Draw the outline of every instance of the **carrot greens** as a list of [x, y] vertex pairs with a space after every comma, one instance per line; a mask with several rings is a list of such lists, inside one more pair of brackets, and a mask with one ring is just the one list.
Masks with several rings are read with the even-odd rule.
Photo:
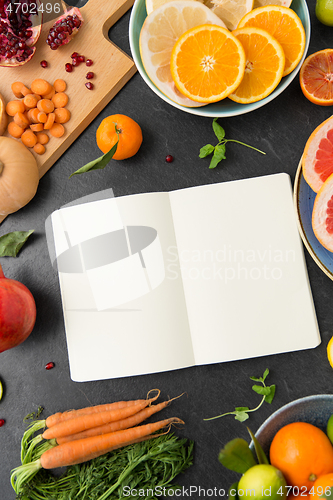
[[[70, 466], [62, 476], [57, 477], [45, 470], [39, 470], [33, 478], [21, 485], [17, 499], [42, 500], [73, 500], [79, 498], [83, 500], [118, 500], [127, 496], [137, 498], [127, 493], [136, 490], [139, 497], [143, 497], [142, 492], [148, 492], [144, 498], [156, 499], [159, 491], [164, 491], [167, 497], [178, 487], [173, 482], [177, 475], [184, 472], [193, 463], [193, 442], [179, 438], [170, 432], [153, 439], [124, 447], [79, 465]], [[32, 459], [37, 460], [40, 455], [39, 444], [34, 449]]]

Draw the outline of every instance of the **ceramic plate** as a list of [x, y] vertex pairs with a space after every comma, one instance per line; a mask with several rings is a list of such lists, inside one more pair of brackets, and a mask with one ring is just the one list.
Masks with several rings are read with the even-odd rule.
[[130, 46], [133, 58], [139, 72], [146, 83], [155, 93], [165, 101], [177, 108], [193, 114], [209, 117], [224, 117], [240, 115], [254, 110], [262, 106], [271, 101], [281, 93], [290, 84], [297, 74], [306, 55], [308, 49], [310, 38], [310, 18], [306, 0], [292, 0], [291, 8], [297, 13], [301, 20], [305, 30], [306, 36], [306, 44], [303, 58], [293, 72], [283, 78], [277, 88], [266, 98], [254, 103], [248, 104], [241, 104], [233, 102], [227, 98], [217, 103], [210, 104], [202, 107], [190, 108], [177, 104], [167, 97], [151, 82], [144, 69], [141, 59], [139, 45], [140, 32], [144, 21], [147, 16], [145, 5], [145, 0], [135, 0], [130, 19], [129, 30], [129, 34]]
[[311, 256], [321, 269], [329, 278], [333, 280], [333, 253], [324, 248], [317, 239], [312, 228], [312, 211], [316, 194], [306, 182], [302, 174], [301, 161], [300, 162], [296, 174], [294, 189], [294, 200], [297, 216], [300, 234], [305, 245]]
[[292, 422], [301, 421], [315, 425], [325, 431], [328, 419], [333, 413], [333, 394], [325, 394], [323, 395], [314, 395], [298, 399], [282, 407], [271, 415], [261, 426], [255, 434], [266, 454], [269, 455], [269, 448], [275, 434], [280, 428]]

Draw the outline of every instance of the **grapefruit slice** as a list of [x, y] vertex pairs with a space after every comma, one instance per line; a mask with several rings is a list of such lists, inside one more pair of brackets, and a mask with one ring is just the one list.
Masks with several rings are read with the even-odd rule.
[[319, 125], [312, 133], [306, 143], [302, 159], [302, 165], [303, 175], [306, 181], [314, 192], [318, 193], [318, 192], [324, 183], [333, 172], [333, 116], [332, 116]]
[[246, 14], [252, 10], [253, 6], [253, 0], [206, 0], [204, 3], [217, 15], [222, 19], [228, 29], [232, 31], [236, 29], [241, 18]]
[[141, 30], [140, 37], [140, 52], [143, 65], [148, 76], [154, 85], [169, 98], [173, 101], [184, 106], [191, 107], [201, 106], [205, 103], [196, 102], [182, 95], [176, 87], [171, 75], [170, 66], [171, 52], [177, 40], [188, 30], [194, 27], [205, 24], [210, 24], [225, 27], [223, 21], [206, 6], [198, 1], [188, 0], [176, 0], [164, 4], [157, 8], [146, 18]]
[[333, 173], [325, 182], [317, 194], [314, 204], [312, 216], [312, 225], [314, 233], [319, 242], [329, 251], [333, 253]]

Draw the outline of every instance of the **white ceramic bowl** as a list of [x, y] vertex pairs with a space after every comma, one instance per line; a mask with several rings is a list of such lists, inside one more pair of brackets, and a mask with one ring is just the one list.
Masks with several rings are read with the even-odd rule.
[[139, 43], [140, 32], [145, 19], [147, 16], [145, 5], [145, 0], [135, 0], [130, 19], [129, 30], [129, 38], [132, 55], [137, 68], [142, 77], [149, 87], [161, 98], [173, 106], [186, 112], [198, 115], [210, 117], [222, 117], [235, 116], [247, 113], [260, 107], [271, 101], [284, 91], [296, 76], [305, 57], [308, 49], [310, 38], [310, 18], [306, 0], [292, 0], [291, 8], [297, 13], [301, 20], [305, 30], [306, 36], [306, 44], [304, 53], [301, 61], [292, 73], [283, 78], [275, 90], [267, 97], [257, 102], [248, 104], [239, 104], [234, 102], [227, 98], [219, 102], [200, 107], [191, 108], [183, 106], [174, 102], [166, 96], [155, 86], [147, 75], [143, 66], [140, 54]]

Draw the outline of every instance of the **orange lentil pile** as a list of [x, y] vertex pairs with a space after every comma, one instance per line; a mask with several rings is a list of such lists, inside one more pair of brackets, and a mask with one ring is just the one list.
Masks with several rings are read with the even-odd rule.
[[11, 87], [13, 94], [17, 99], [8, 102], [6, 106], [6, 113], [14, 119], [8, 123], [8, 133], [15, 138], [20, 138], [25, 146], [31, 148], [38, 154], [45, 154], [45, 146], [49, 141], [48, 131], [54, 137], [58, 138], [62, 137], [65, 132], [64, 123], [68, 122], [71, 116], [70, 112], [66, 107], [68, 100], [68, 96], [65, 92], [67, 87], [65, 80], [57, 79], [52, 85], [45, 80], [38, 78], [31, 83], [30, 89], [25, 86], [22, 82], [14, 82]]

